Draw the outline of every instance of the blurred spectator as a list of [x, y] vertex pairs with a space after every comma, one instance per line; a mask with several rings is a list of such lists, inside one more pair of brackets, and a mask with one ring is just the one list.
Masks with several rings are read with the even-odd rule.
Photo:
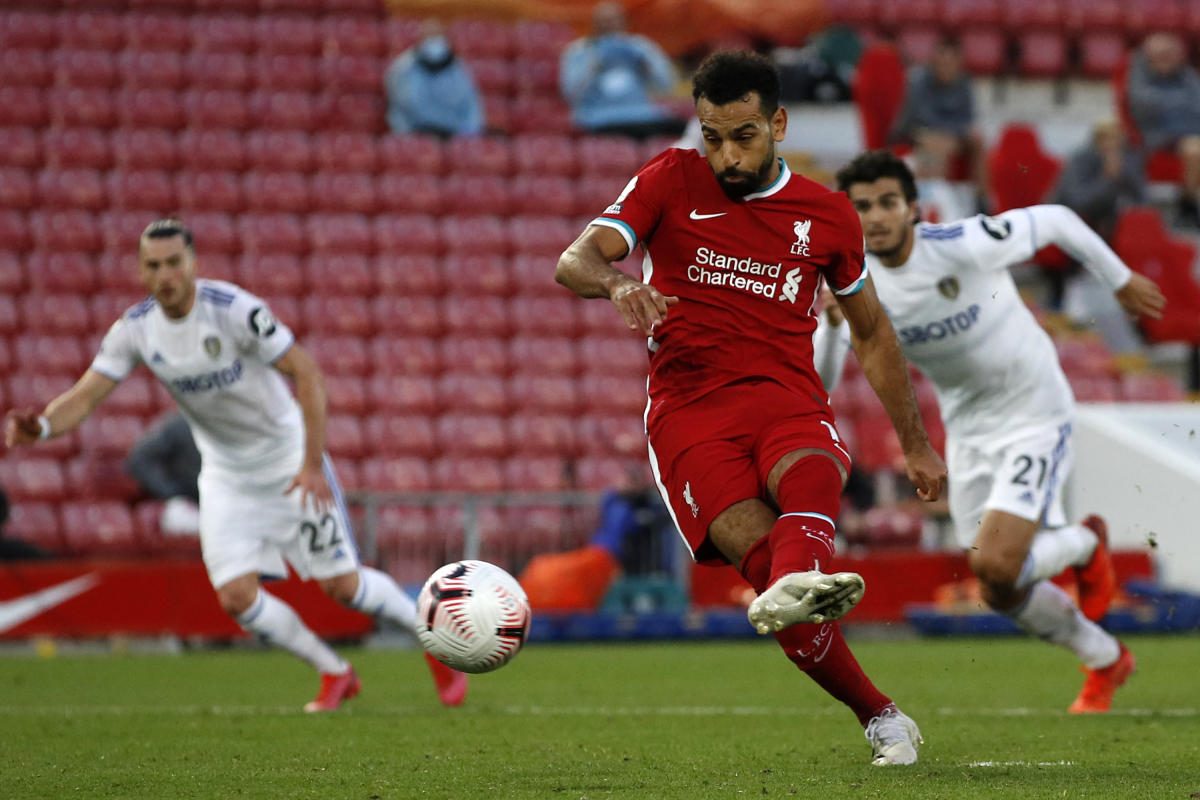
[[1071, 208], [1106, 240], [1110, 238], [1119, 215], [1126, 207], [1145, 203], [1144, 165], [1139, 155], [1128, 146], [1122, 129], [1115, 120], [1107, 119], [1095, 124], [1090, 142], [1072, 154], [1066, 164], [1051, 202], [1063, 204]]
[[1179, 202], [1181, 222], [1200, 227], [1200, 213], [1196, 204], [1200, 196], [1200, 74], [1186, 63], [1186, 51], [1182, 40], [1174, 34], [1158, 33], [1148, 37], [1130, 65], [1128, 80], [1128, 98], [1130, 113], [1148, 151], [1170, 149], [1178, 154], [1183, 164], [1183, 184]]
[[423, 26], [421, 40], [396, 58], [385, 73], [384, 83], [388, 104], [387, 119], [393, 134], [428, 133], [444, 137], [477, 135], [484, 132], [485, 120], [481, 99], [469, 70], [456, 56], [440, 22], [430, 19]]
[[0, 488], [0, 561], [7, 560], [23, 560], [48, 558], [52, 555], [34, 545], [19, 539], [8, 538], [5, 534], [4, 528], [9, 518], [9, 501], [6, 493]]
[[592, 35], [572, 41], [563, 52], [560, 68], [561, 91], [572, 108], [573, 123], [579, 128], [591, 133], [615, 133], [641, 138], [657, 135], [679, 136], [687, 123], [651, 100], [651, 94], [670, 92], [676, 80], [673, 64], [657, 44], [645, 37], [625, 33], [625, 14], [619, 3], [603, 2], [593, 10]]
[[960, 44], [951, 36], [944, 36], [934, 48], [930, 64], [913, 68], [909, 76], [904, 104], [891, 132], [891, 141], [913, 145], [914, 172], [918, 180], [945, 180], [951, 177], [956, 160], [965, 159], [972, 179], [980, 193], [984, 188], [982, 139], [975, 127], [975, 107], [971, 77], [963, 70]]
[[201, 460], [186, 419], [176, 411], [162, 417], [137, 440], [126, 460], [126, 471], [151, 496], [166, 501], [160, 522], [163, 532], [173, 534], [195, 534], [199, 532], [198, 483]]

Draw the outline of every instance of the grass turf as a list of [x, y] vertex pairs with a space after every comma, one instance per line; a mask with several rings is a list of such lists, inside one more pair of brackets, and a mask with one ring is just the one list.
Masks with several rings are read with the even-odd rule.
[[1082, 683], [1068, 653], [1025, 639], [851, 641], [868, 672], [920, 724], [926, 740], [918, 766], [886, 769], [869, 766], [869, 747], [851, 714], [797, 673], [770, 641], [656, 644], [534, 645], [498, 673], [474, 677], [467, 703], [457, 710], [439, 707], [419, 652], [347, 651], [364, 681], [364, 693], [336, 715], [306, 716], [298, 709], [316, 690], [315, 678], [302, 664], [279, 652], [233, 651], [167, 656], [10, 657], [0, 659], [0, 798], [252, 798], [719, 798], [751, 795], [838, 798], [1189, 798], [1200, 792], [1200, 686], [1196, 676], [1196, 638], [1131, 638], [1140, 670], [1118, 694], [1113, 715], [1074, 717], [1063, 713]]

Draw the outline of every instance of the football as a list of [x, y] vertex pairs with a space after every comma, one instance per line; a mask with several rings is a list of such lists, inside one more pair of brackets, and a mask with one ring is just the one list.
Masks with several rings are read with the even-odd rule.
[[428, 653], [451, 668], [468, 673], [482, 673], [498, 669], [513, 658], [525, 642], [531, 619], [531, 610], [525, 593], [514, 577], [500, 567], [479, 560], [463, 560], [442, 566], [427, 579], [418, 596], [418, 639]]

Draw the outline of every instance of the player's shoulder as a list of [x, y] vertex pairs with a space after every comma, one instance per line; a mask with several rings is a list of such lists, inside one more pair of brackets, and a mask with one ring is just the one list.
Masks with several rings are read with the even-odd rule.
[[687, 149], [675, 147], [668, 147], [647, 161], [638, 172], [658, 171], [667, 172], [672, 170], [681, 169], [685, 171], [694, 169], [700, 166], [707, 168], [707, 162], [703, 155], [693, 149]]
[[849, 216], [853, 215], [857, 220], [857, 215], [848, 197], [844, 192], [831, 189], [817, 181], [794, 172], [790, 172], [784, 192], [786, 197], [801, 202], [810, 207], [819, 206], [826, 206], [832, 213]]
[[968, 226], [974, 218], [969, 218], [945, 223], [919, 222], [916, 227], [916, 233], [917, 237], [927, 242], [938, 243], [962, 241], [966, 235]]
[[121, 316], [117, 322], [133, 322], [144, 321], [148, 316], [158, 305], [154, 297], [148, 296], [129, 307]]
[[227, 309], [233, 307], [238, 301], [242, 301], [250, 294], [235, 284], [225, 281], [209, 279], [197, 279], [196, 296], [199, 302], [218, 309]]

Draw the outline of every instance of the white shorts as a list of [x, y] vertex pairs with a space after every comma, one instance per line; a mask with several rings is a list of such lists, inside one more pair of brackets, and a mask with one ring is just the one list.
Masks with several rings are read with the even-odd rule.
[[949, 477], [949, 508], [959, 544], [966, 549], [974, 543], [979, 525], [986, 510], [997, 510], [1040, 523], [1044, 527], [1054, 528], [1067, 524], [1062, 500], [1064, 483], [1071, 467], [1072, 455], [1070, 444], [1071, 424], [1065, 423], [1031, 430], [995, 446], [972, 446], [950, 441], [947, 446], [947, 465]]
[[283, 494], [292, 477], [255, 483], [253, 476], [202, 470], [199, 480], [200, 506], [200, 538], [203, 557], [212, 585], [219, 587], [244, 574], [256, 573], [263, 577], [287, 577], [285, 558], [301, 578], [330, 578], [358, 570], [359, 560], [343, 496], [330, 460], [326, 455], [323, 461], [324, 472], [335, 499], [333, 507], [323, 514], [316, 513], [310, 505], [302, 507], [300, 490]]

